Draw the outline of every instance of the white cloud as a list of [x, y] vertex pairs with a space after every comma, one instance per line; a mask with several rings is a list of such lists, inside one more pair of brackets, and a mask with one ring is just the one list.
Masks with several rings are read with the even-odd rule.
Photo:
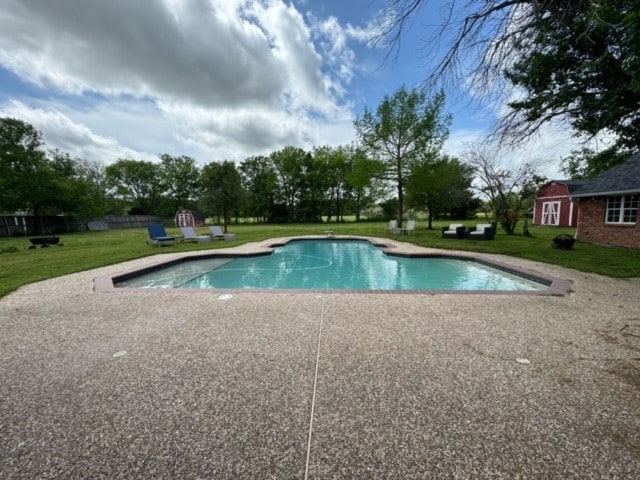
[[[585, 146], [598, 151], [606, 148], [615, 142], [613, 136], [609, 137], [604, 136], [587, 142], [583, 139], [574, 137], [568, 127], [555, 124], [547, 124], [542, 127], [538, 133], [515, 147], [511, 148], [503, 147], [500, 152], [505, 164], [514, 168], [522, 162], [528, 162], [536, 165], [538, 174], [551, 179], [563, 179], [567, 177], [561, 170], [561, 159], [569, 155], [572, 150], [578, 150]], [[461, 157], [467, 146], [475, 144], [486, 140], [489, 134], [489, 130], [460, 129], [452, 131], [450, 136], [445, 143], [444, 152], [454, 156]]]
[[349, 49], [344, 32], [336, 19], [321, 22], [324, 26], [320, 36], [293, 5], [280, 0], [164, 0], [141, 2], [126, 0], [64, 0], [53, 2], [37, 0], [4, 0], [0, 18], [0, 65], [27, 81], [42, 86], [42, 98], [22, 98], [0, 105], [1, 114], [23, 118], [42, 131], [49, 147], [56, 147], [75, 155], [110, 163], [122, 156], [141, 158], [163, 153], [190, 154], [201, 162], [270, 152], [290, 143], [302, 147], [352, 140], [351, 105], [341, 97], [352, 78], [353, 52]]
[[182, 101], [210, 105], [232, 105], [250, 100], [255, 103], [268, 104], [276, 102], [283, 85], [277, 69], [282, 68], [262, 30], [241, 16], [241, 3], [236, 3], [235, 11], [230, 11], [228, 2], [196, 0], [167, 3], [159, 1], [150, 2], [69, 0], [56, 2], [44, 2], [36, 0], [4, 0], [1, 61], [17, 73], [39, 84], [49, 84], [69, 93], [96, 91], [110, 95], [127, 94], [139, 96], [168, 96]]
[[121, 145], [116, 139], [97, 134], [84, 124], [76, 123], [63, 113], [52, 108], [43, 109], [30, 107], [20, 102], [12, 101], [0, 109], [0, 117], [18, 118], [32, 125], [43, 133], [43, 140], [47, 149], [58, 149], [80, 158], [105, 163], [110, 163], [122, 157], [141, 159], [151, 159], [151, 155]]

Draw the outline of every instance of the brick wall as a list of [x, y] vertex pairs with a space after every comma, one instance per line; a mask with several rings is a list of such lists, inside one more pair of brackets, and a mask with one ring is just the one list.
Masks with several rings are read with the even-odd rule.
[[640, 248], [640, 223], [638, 222], [634, 225], [617, 225], [605, 223], [606, 215], [606, 197], [596, 197], [594, 198], [580, 198], [579, 203], [579, 219], [577, 233], [577, 240], [585, 242], [634, 248]]

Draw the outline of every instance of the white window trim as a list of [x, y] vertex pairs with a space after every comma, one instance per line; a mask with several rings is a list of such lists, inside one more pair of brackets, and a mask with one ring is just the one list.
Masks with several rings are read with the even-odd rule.
[[[607, 197], [605, 213], [605, 224], [610, 225], [634, 225], [637, 223], [637, 219], [638, 213], [636, 213], [636, 222], [625, 222], [621, 220], [624, 218], [625, 202], [625, 198], [634, 197], [638, 197], [638, 195], [621, 195], [617, 196], [609, 196]], [[611, 198], [620, 198], [620, 210], [618, 216], [618, 221], [609, 221], [609, 202]]]
[[569, 213], [568, 226], [572, 227], [573, 226], [574, 210], [574, 203], [575, 202], [571, 201], [569, 203]]

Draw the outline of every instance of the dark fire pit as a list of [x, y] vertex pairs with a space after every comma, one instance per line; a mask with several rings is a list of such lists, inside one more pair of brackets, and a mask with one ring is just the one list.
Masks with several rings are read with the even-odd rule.
[[42, 248], [49, 247], [50, 245], [54, 245], [63, 246], [59, 243], [60, 237], [49, 236], [51, 237], [37, 237], [29, 239], [32, 245], [28, 248], [36, 248], [38, 245]]
[[556, 248], [563, 249], [567, 249], [567, 250], [572, 248], [575, 242], [575, 238], [573, 236], [562, 234], [553, 238], [553, 242]]

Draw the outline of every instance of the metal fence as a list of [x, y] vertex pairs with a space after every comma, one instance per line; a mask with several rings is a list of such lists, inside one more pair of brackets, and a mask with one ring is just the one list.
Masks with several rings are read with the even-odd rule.
[[80, 218], [65, 216], [47, 216], [37, 217], [26, 215], [0, 215], [0, 237], [27, 236], [56, 234], [60, 233], [79, 232], [90, 230], [124, 229], [145, 227], [151, 223], [162, 223], [162, 218], [158, 216], [142, 215], [121, 216], [111, 215], [101, 218]]

